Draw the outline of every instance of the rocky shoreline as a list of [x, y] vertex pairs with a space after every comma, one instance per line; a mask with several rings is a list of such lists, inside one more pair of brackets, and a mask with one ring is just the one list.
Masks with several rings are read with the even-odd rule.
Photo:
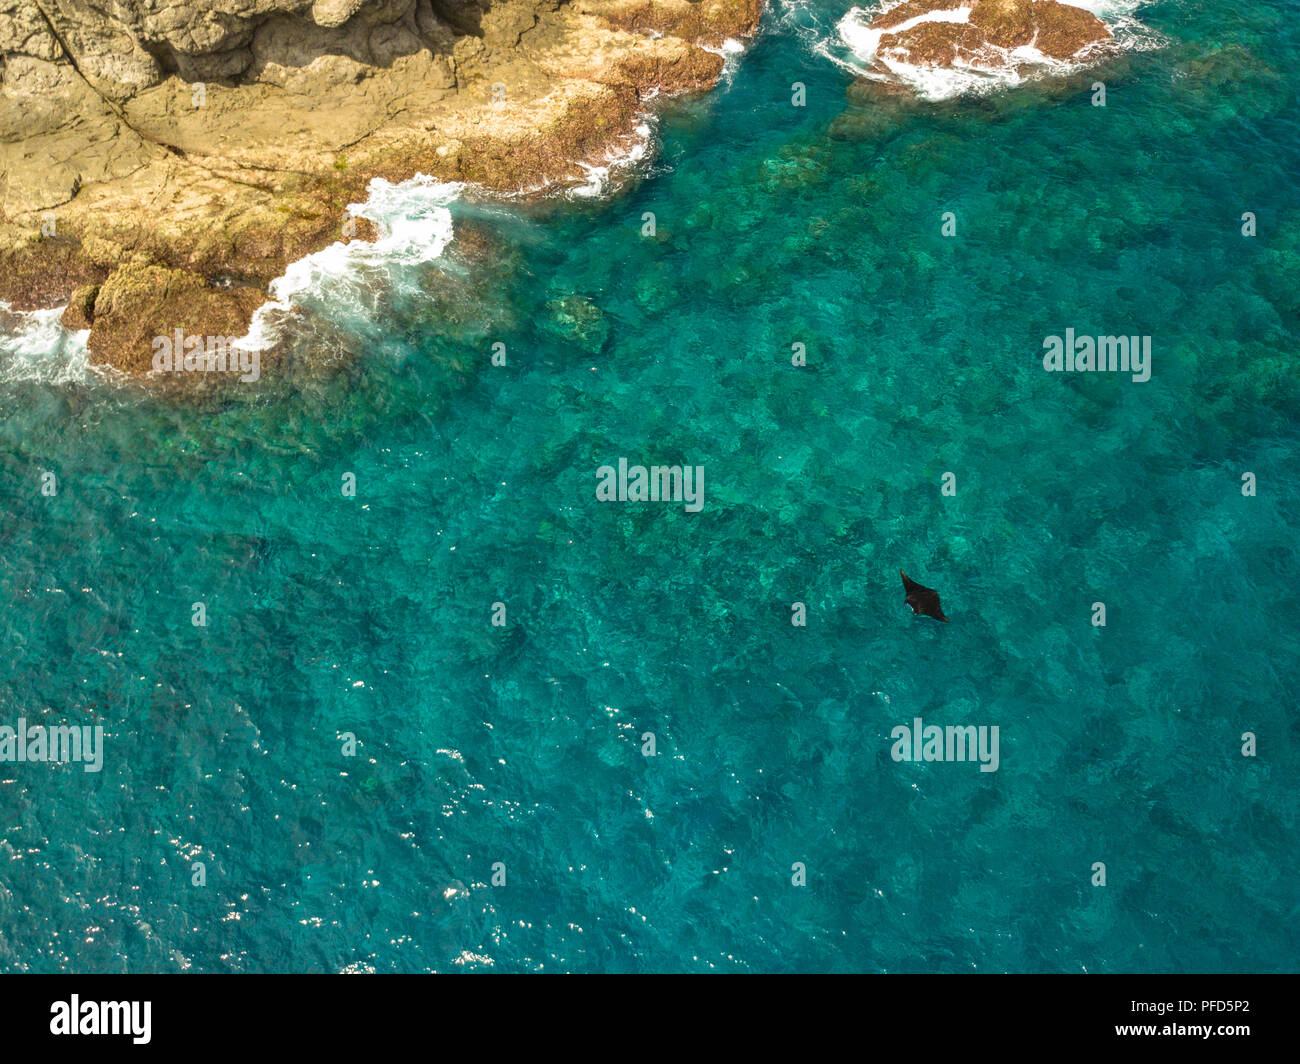
[[371, 223], [346, 216], [374, 176], [402, 182], [418, 173], [505, 192], [585, 179], [584, 163], [602, 163], [611, 147], [635, 127], [648, 94], [707, 90], [722, 72], [721, 42], [756, 31], [763, 0], [243, 0], [236, 15], [190, 0], [148, 0], [111, 18], [85, 0], [0, 0], [0, 298], [19, 311], [62, 305], [67, 329], [89, 329], [90, 361], [141, 377], [152, 368], [152, 339], [179, 327], [194, 335], [243, 336], [272, 282], [290, 263], [341, 239], [374, 239]]

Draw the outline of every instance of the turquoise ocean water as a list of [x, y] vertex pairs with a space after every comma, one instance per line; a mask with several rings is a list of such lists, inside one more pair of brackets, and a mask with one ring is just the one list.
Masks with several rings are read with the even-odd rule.
[[[0, 722], [101, 723], [106, 730], [104, 769], [0, 762], [0, 971], [1295, 971], [1300, 937], [1297, 681], [1300, 676], [1300, 394], [1299, 11], [1281, 0], [1155, 2], [1131, 12], [1161, 44], [1053, 83], [943, 101], [850, 102], [832, 38], [847, 1], [774, 6], [729, 80], [707, 96], [661, 103], [654, 158], [616, 195], [527, 205], [446, 197], [455, 234], [441, 258], [301, 299], [300, 365], [222, 394], [178, 403], [84, 374], [69, 344], [0, 355]], [[1150, 335], [1152, 379], [1044, 372], [1042, 341], [1065, 331]], [[913, 719], [1000, 727], [1000, 768], [894, 762], [890, 730]], [[704, 466], [705, 508], [595, 501], [596, 468], [619, 460]], [[910, 616], [898, 569], [942, 591], [948, 626]], [[791, 626], [791, 603], [807, 604], [808, 626]]]

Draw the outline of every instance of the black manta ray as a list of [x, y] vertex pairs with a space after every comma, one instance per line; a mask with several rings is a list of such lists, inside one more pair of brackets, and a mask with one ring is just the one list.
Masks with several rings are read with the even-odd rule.
[[914, 614], [926, 615], [948, 624], [948, 619], [942, 611], [938, 592], [933, 589], [925, 587], [907, 577], [904, 571], [900, 570], [906, 597], [906, 604], [912, 608]]

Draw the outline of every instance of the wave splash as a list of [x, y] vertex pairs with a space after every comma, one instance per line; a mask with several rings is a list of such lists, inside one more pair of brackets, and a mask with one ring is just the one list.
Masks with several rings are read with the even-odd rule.
[[453, 239], [454, 228], [450, 206], [463, 191], [463, 185], [420, 175], [396, 184], [379, 177], [370, 180], [366, 202], [347, 206], [349, 216], [373, 222], [380, 236], [373, 242], [362, 240], [340, 241], [294, 262], [269, 287], [270, 300], [255, 312], [248, 334], [239, 343], [252, 351], [272, 347], [280, 338], [279, 324], [295, 309], [326, 312], [330, 318], [343, 321], [373, 321], [382, 310], [381, 300], [391, 291], [415, 287], [419, 282], [406, 276], [408, 269], [438, 259]]
[[69, 331], [60, 322], [64, 310], [63, 306], [26, 312], [12, 310], [8, 303], [0, 301], [0, 382], [39, 382], [60, 385], [85, 383], [90, 377], [87, 343], [90, 330]]
[[732, 38], [726, 38], [719, 47], [715, 47], [703, 44], [697, 45], [703, 50], [720, 56], [723, 60], [723, 68], [719, 78], [719, 84], [728, 89], [733, 85], [735, 77], [739, 69], [741, 59], [745, 53], [746, 47], [744, 43]]
[[655, 150], [655, 130], [658, 116], [644, 112], [633, 130], [619, 138], [607, 152], [603, 161], [599, 163], [578, 162], [587, 176], [585, 182], [563, 189], [568, 198], [590, 199], [604, 196], [638, 171]]

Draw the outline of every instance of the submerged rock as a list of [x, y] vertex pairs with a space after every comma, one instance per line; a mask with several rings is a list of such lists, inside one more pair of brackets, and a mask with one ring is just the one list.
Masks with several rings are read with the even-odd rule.
[[548, 301], [547, 305], [550, 316], [546, 323], [548, 331], [585, 353], [596, 354], [602, 349], [609, 334], [609, 326], [601, 309], [583, 296], [574, 294]]
[[1286, 106], [1291, 94], [1287, 78], [1259, 55], [1237, 43], [1198, 43], [1191, 59], [1179, 65], [1174, 82], [1174, 91], [1190, 105], [1211, 113], [1216, 120], [1246, 118], [1259, 119], [1275, 113]]

